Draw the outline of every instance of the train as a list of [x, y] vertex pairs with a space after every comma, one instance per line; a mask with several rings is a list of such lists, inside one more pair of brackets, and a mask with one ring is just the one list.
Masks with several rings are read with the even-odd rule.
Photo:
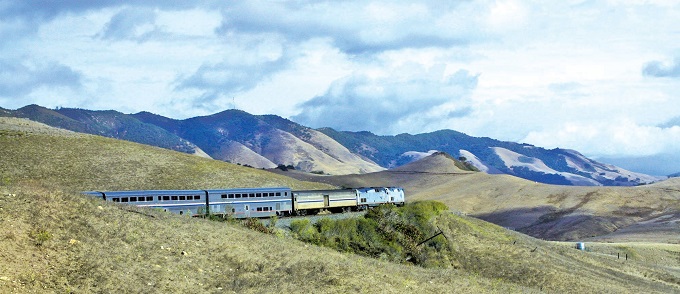
[[322, 211], [339, 212], [357, 211], [385, 204], [393, 204], [401, 207], [405, 202], [405, 196], [404, 189], [400, 187], [371, 187], [325, 190], [293, 190], [287, 187], [274, 187], [272, 188], [243, 188], [192, 190], [149, 190], [127, 191], [89, 191], [81, 193], [89, 196], [113, 202], [158, 209], [182, 215], [203, 216], [208, 214], [226, 216], [237, 218], [260, 218], [276, 216], [299, 216], [316, 214]]

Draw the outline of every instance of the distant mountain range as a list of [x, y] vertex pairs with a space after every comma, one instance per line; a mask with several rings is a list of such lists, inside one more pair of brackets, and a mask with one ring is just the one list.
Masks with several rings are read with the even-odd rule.
[[368, 173], [401, 166], [437, 152], [446, 152], [483, 172], [492, 173], [504, 173], [539, 182], [552, 184], [592, 186], [596, 185], [627, 186], [651, 183], [663, 178], [633, 172], [589, 159], [574, 150], [558, 149], [550, 150], [529, 145], [475, 137], [451, 130], [443, 130], [430, 133], [413, 135], [380, 136], [369, 132], [345, 132], [328, 128], [312, 129], [275, 115], [254, 115], [238, 110], [229, 110], [211, 115], [177, 120], [146, 112], [134, 114], [125, 114], [115, 111], [97, 111], [67, 108], [49, 109], [34, 104], [16, 110], [0, 109], [0, 116], [22, 117], [64, 129], [127, 140], [259, 168], [274, 168], [280, 165], [292, 166], [303, 171], [330, 174]]

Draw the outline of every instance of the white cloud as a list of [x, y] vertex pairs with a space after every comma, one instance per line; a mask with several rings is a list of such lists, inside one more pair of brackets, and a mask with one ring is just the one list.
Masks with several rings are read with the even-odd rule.
[[[421, 132], [444, 128], [505, 140], [527, 140], [537, 145], [578, 149], [587, 155], [635, 155], [678, 151], [672, 119], [680, 116], [678, 61], [680, 54], [677, 26], [680, 12], [678, 1], [644, 0], [618, 1], [558, 1], [498, 0], [405, 2], [401, 1], [167, 1], [0, 1], [0, 55], [4, 64], [0, 86], [0, 107], [19, 107], [36, 102], [47, 107], [66, 106], [134, 112], [144, 110], [177, 118], [208, 114], [235, 107], [257, 114], [273, 113], [302, 120], [316, 126], [330, 125], [339, 129], [363, 129], [380, 133]], [[355, 111], [367, 118], [361, 121], [347, 119]], [[388, 125], [380, 118], [390, 116]]]
[[563, 124], [557, 129], [530, 132], [524, 141], [533, 144], [549, 147], [566, 147], [600, 157], [616, 157], [627, 156], [640, 157], [664, 153], [680, 153], [680, 126], [662, 127], [640, 125], [630, 120], [622, 119], [621, 120], [590, 122], [586, 123], [580, 122], [572, 122]]
[[643, 75], [651, 77], [661, 77], [680, 78], [680, 57], [670, 62], [666, 63], [659, 61], [651, 61], [645, 64], [642, 71]]
[[69, 67], [55, 62], [33, 62], [35, 61], [23, 62], [12, 59], [0, 59], [0, 97], [14, 97], [26, 95], [31, 93], [35, 90], [42, 87], [53, 88], [64, 87], [76, 89], [81, 87], [82, 75]]
[[488, 16], [488, 23], [491, 29], [495, 31], [506, 31], [520, 28], [525, 25], [530, 14], [520, 1], [510, 0], [498, 0], [491, 7]]
[[[370, 130], [383, 134], [394, 134], [402, 132], [411, 132], [434, 131], [433, 124], [439, 126], [439, 122], [445, 118], [468, 115], [470, 110], [468, 99], [471, 91], [476, 87], [477, 77], [464, 70], [460, 70], [451, 75], [445, 75], [445, 65], [437, 65], [427, 68], [417, 64], [408, 64], [384, 70], [370, 69], [366, 73], [358, 72], [349, 77], [335, 82], [325, 94], [300, 104], [302, 111], [292, 119], [314, 127], [330, 126], [335, 128], [355, 131]], [[451, 107], [450, 103], [454, 103], [455, 107]]]

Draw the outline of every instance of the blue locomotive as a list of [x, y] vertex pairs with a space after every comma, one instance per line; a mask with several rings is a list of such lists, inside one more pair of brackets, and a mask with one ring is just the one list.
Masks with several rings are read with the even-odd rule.
[[374, 206], [390, 203], [397, 205], [404, 205], [405, 197], [403, 188], [395, 187], [381, 187], [329, 190], [309, 190], [295, 191], [285, 187], [273, 188], [244, 188], [201, 190], [151, 190], [129, 191], [91, 191], [82, 193], [90, 196], [113, 202], [122, 203], [144, 207], [156, 208], [175, 213], [195, 216], [208, 214], [227, 215], [237, 218], [281, 216], [315, 214], [323, 210], [334, 212], [343, 212], [361, 210]]

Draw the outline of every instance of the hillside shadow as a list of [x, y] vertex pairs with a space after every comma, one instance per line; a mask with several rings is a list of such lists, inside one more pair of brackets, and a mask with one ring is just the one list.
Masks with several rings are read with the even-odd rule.
[[552, 206], [538, 206], [497, 211], [492, 213], [472, 215], [478, 218], [540, 239], [560, 241], [571, 241], [609, 234], [621, 226], [622, 219], [617, 217], [605, 217], [586, 214], [569, 210], [558, 210]]

